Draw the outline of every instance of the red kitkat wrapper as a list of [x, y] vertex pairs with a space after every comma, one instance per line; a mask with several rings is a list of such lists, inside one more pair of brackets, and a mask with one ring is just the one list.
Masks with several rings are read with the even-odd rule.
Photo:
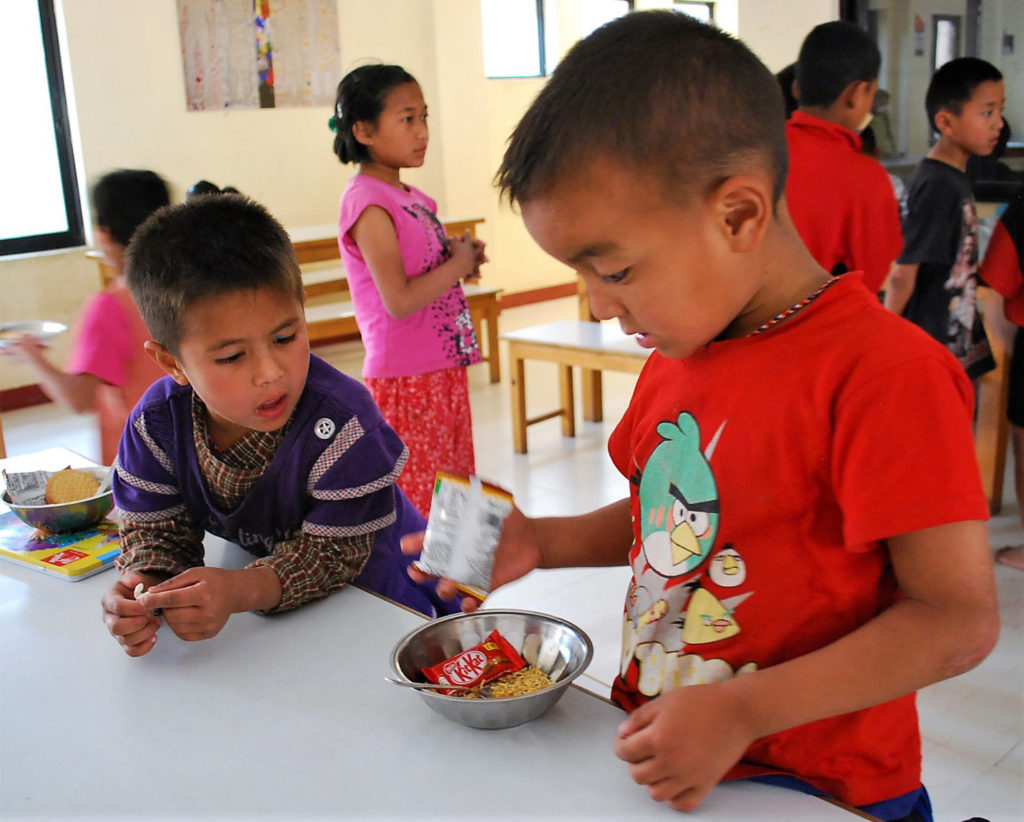
[[[421, 669], [428, 680], [438, 684], [477, 687], [497, 678], [524, 668], [526, 663], [516, 650], [496, 629], [491, 632], [483, 642], [433, 666]], [[449, 695], [457, 692], [440, 690], [437, 692]]]

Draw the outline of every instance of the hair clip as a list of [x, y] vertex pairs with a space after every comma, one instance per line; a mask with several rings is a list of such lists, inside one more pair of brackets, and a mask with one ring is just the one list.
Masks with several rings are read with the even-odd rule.
[[328, 122], [328, 127], [332, 132], [337, 133], [338, 129], [338, 120], [337, 116], [332, 116]]

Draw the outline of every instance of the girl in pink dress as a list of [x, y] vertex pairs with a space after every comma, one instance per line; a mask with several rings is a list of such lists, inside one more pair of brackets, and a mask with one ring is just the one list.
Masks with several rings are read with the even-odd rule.
[[363, 373], [365, 383], [386, 418], [409, 448], [410, 456], [398, 483], [423, 515], [428, 515], [435, 473], [439, 470], [473, 474], [475, 468], [466, 366], [481, 362], [481, 353], [461, 283], [477, 276], [479, 265], [486, 260], [482, 243], [466, 235], [449, 238], [437, 219], [435, 200], [400, 179], [401, 169], [422, 166], [428, 142], [427, 109], [419, 83], [400, 66], [367, 65], [348, 73], [339, 85], [332, 129], [336, 131], [334, 149], [342, 163], [357, 163], [360, 171], [347, 185], [340, 201], [339, 244], [357, 321], [366, 351]]

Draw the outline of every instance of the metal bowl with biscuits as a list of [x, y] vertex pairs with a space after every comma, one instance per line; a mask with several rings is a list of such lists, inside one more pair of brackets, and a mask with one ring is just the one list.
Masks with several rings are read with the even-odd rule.
[[22, 521], [35, 528], [52, 533], [62, 533], [82, 531], [93, 527], [110, 513], [114, 506], [112, 491], [106, 481], [111, 468], [99, 466], [76, 469], [66, 469], [56, 472], [46, 481], [46, 504], [19, 504], [11, 500], [9, 493], [5, 490], [1, 499]]

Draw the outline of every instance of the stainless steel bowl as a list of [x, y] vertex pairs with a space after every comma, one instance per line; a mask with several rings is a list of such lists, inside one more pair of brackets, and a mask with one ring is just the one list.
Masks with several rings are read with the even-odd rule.
[[429, 622], [409, 633], [396, 644], [391, 655], [391, 666], [398, 679], [414, 682], [426, 681], [420, 669], [436, 664], [480, 643], [492, 630], [498, 630], [521, 654], [527, 662], [548, 674], [556, 683], [550, 687], [524, 696], [488, 699], [468, 699], [422, 690], [416, 693], [431, 709], [452, 720], [474, 728], [493, 729], [513, 727], [539, 717], [559, 700], [572, 681], [587, 668], [593, 654], [593, 645], [588, 635], [574, 624], [554, 616], [536, 612], [513, 610], [481, 610], [470, 614], [455, 614]]
[[[114, 506], [112, 490], [103, 493], [84, 500], [68, 503], [35, 505], [20, 505], [12, 502], [5, 489], [1, 500], [23, 521], [30, 526], [52, 533], [61, 533], [83, 531], [93, 527], [109, 513]], [[78, 469], [94, 476], [102, 482], [109, 469], [105, 467], [86, 467]]]

